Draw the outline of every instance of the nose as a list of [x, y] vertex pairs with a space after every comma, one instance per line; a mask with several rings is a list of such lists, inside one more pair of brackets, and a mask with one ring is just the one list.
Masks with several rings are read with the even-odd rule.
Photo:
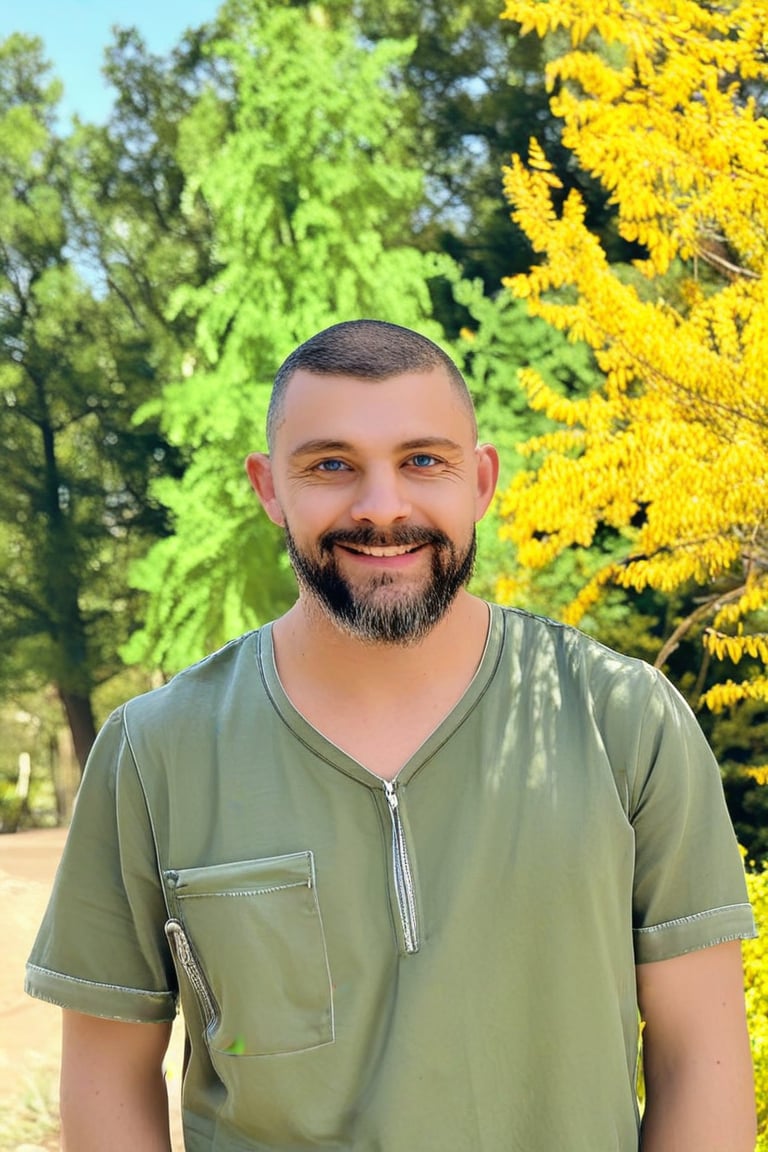
[[406, 482], [399, 470], [388, 467], [370, 468], [361, 478], [350, 513], [355, 522], [365, 522], [381, 526], [407, 519], [411, 516], [411, 504], [405, 491]]

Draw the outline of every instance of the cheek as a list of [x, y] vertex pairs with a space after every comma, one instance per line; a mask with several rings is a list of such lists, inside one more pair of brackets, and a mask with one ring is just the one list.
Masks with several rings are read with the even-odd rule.
[[446, 525], [452, 525], [458, 530], [465, 531], [468, 524], [475, 523], [477, 515], [477, 498], [474, 491], [467, 489], [458, 495], [455, 490], [440, 493], [434, 501], [427, 508], [431, 507], [432, 514]]
[[282, 507], [284, 517], [288, 524], [293, 535], [306, 538], [315, 538], [332, 528], [338, 527], [346, 506], [345, 502], [340, 500], [338, 495], [326, 490], [322, 491], [305, 489], [292, 492]]

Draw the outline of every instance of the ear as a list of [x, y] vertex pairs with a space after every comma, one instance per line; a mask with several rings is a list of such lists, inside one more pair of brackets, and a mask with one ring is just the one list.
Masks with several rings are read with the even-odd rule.
[[267, 515], [272, 522], [281, 527], [285, 527], [285, 521], [275, 491], [271, 459], [266, 453], [251, 453], [246, 457], [245, 468], [251, 484], [259, 499]]
[[476, 521], [481, 520], [488, 508], [495, 492], [499, 473], [499, 459], [497, 450], [490, 444], [481, 444], [476, 448], [477, 470], [477, 489], [475, 501], [476, 506], [475, 517]]

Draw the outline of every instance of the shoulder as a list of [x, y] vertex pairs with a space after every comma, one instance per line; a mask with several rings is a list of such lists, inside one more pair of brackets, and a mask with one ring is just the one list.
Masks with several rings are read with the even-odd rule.
[[258, 649], [260, 635], [258, 630], [241, 636], [202, 660], [177, 674], [163, 686], [132, 698], [115, 709], [103, 723], [90, 754], [86, 771], [86, 779], [104, 775], [121, 776], [121, 765], [138, 762], [150, 749], [162, 759], [183, 749], [192, 750], [203, 747], [217, 727], [217, 717], [226, 711], [237, 712], [237, 699], [246, 696], [252, 701], [256, 698], [260, 682]]
[[260, 630], [256, 630], [238, 637], [208, 656], [178, 673], [162, 686], [135, 697], [121, 707], [126, 727], [176, 720], [188, 722], [203, 713], [210, 722], [211, 710], [241, 684], [251, 687], [259, 675], [258, 651]]
[[129, 700], [121, 709], [123, 734], [134, 761], [139, 765], [150, 759], [155, 762], [179, 763], [186, 759], [204, 757], [221, 730], [246, 715], [253, 715], [261, 684], [259, 653], [260, 629], [239, 637], [199, 662], [180, 672], [163, 686]]
[[636, 692], [650, 693], [659, 683], [668, 684], [662, 673], [644, 661], [616, 651], [576, 628], [517, 608], [501, 607], [500, 611], [504, 620], [505, 644], [507, 656], [542, 674], [548, 667], [561, 680], [579, 681], [590, 686], [591, 692], [614, 690], [622, 685]]
[[523, 695], [532, 699], [534, 685], [536, 701], [546, 694], [553, 700], [558, 714], [567, 715], [572, 728], [580, 724], [596, 728], [611, 758], [628, 765], [653, 762], [662, 743], [687, 741], [702, 756], [710, 757], [700, 726], [689, 705], [661, 671], [642, 660], [614, 651], [575, 628], [521, 610], [504, 608], [504, 655], [511, 683], [517, 682]]

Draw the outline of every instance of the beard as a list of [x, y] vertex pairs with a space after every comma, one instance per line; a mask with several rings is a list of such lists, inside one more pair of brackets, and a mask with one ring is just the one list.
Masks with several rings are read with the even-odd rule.
[[[423, 639], [446, 613], [473, 572], [476, 550], [476, 532], [473, 524], [470, 542], [464, 551], [460, 551], [447, 535], [437, 530], [414, 527], [393, 528], [386, 534], [371, 528], [362, 527], [346, 531], [330, 531], [320, 538], [317, 558], [301, 550], [286, 524], [285, 530], [287, 551], [299, 585], [307, 592], [329, 620], [349, 635], [363, 642], [408, 645]], [[341, 572], [334, 549], [337, 545], [357, 547], [415, 547], [429, 545], [432, 549], [431, 569], [425, 584], [420, 587], [398, 588], [399, 573], [380, 572], [354, 586]]]

